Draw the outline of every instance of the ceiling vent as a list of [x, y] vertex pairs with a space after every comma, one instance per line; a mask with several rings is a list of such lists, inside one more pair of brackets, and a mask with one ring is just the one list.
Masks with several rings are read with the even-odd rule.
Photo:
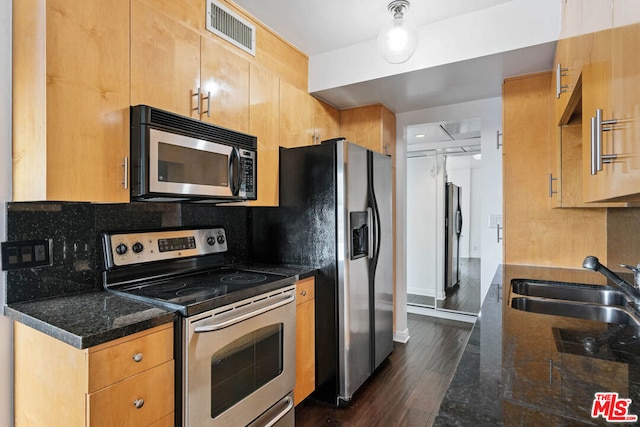
[[252, 55], [255, 56], [255, 26], [215, 0], [207, 0], [207, 19], [206, 28], [210, 31]]

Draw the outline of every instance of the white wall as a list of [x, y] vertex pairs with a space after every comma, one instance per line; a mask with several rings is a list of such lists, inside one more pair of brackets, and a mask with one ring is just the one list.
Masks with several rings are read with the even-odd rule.
[[438, 182], [436, 160], [436, 155], [425, 156], [407, 159], [407, 228], [412, 231], [407, 235], [407, 265], [412, 267], [407, 269], [407, 293], [435, 297], [437, 250], [436, 241], [437, 213], [437, 188]]
[[[6, 228], [5, 203], [11, 199], [11, 17], [12, 1], [0, 1], [0, 154], [0, 202], [2, 213], [0, 217], [0, 241], [6, 241]], [[11, 426], [13, 422], [13, 392], [12, 324], [9, 318], [0, 315], [0, 426]], [[4, 307], [5, 301], [4, 291], [5, 287], [6, 273], [0, 271], [0, 307]]]
[[406, 325], [407, 258], [408, 254], [407, 245], [408, 234], [407, 225], [408, 210], [407, 205], [407, 170], [406, 147], [406, 126], [418, 124], [465, 119], [479, 117], [481, 121], [481, 135], [482, 167], [474, 181], [478, 183], [481, 202], [480, 251], [482, 255], [481, 266], [481, 296], [484, 300], [497, 267], [502, 261], [502, 244], [497, 242], [495, 229], [486, 227], [489, 214], [502, 214], [502, 151], [496, 148], [496, 131], [501, 130], [502, 100], [498, 97], [409, 112], [396, 114], [397, 162], [396, 166], [397, 178], [396, 190], [397, 194], [397, 218], [396, 231], [397, 235], [396, 314], [396, 333]]

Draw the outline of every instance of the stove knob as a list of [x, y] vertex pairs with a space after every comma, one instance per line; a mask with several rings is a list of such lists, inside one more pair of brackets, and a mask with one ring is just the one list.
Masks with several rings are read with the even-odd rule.
[[207, 238], [207, 243], [211, 246], [215, 245], [216, 241], [217, 240], [213, 237], [211, 236]]
[[143, 251], [144, 247], [140, 242], [137, 242], [133, 244], [132, 249], [134, 253], [139, 253]]
[[115, 250], [118, 255], [124, 255], [127, 253], [128, 249], [127, 245], [123, 243], [121, 243], [116, 246]]
[[219, 244], [223, 244], [225, 242], [225, 238], [224, 235], [220, 235], [217, 237], [217, 241]]

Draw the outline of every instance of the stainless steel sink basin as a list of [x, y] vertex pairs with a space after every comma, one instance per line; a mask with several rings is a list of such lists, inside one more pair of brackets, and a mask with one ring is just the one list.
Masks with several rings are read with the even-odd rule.
[[604, 286], [548, 281], [544, 281], [524, 279], [514, 279], [511, 283], [511, 287], [512, 293], [525, 296], [537, 297], [580, 302], [623, 307], [627, 305], [627, 299], [623, 293], [609, 286]]
[[640, 319], [622, 307], [587, 303], [558, 300], [522, 297], [513, 297], [511, 301], [511, 307], [520, 310], [543, 314], [560, 316], [584, 319], [623, 325], [627, 325], [640, 326]]

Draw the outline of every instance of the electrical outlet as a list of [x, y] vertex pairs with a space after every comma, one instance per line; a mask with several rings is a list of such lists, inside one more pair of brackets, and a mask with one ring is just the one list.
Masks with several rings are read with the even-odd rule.
[[498, 214], [491, 214], [490, 216], [489, 214], [488, 224], [488, 228], [496, 228], [501, 225], [502, 216]]
[[39, 240], [20, 241], [6, 242], [2, 242], [0, 246], [2, 255], [2, 270], [13, 270], [17, 269], [39, 267], [52, 265], [52, 239], [41, 239]]

